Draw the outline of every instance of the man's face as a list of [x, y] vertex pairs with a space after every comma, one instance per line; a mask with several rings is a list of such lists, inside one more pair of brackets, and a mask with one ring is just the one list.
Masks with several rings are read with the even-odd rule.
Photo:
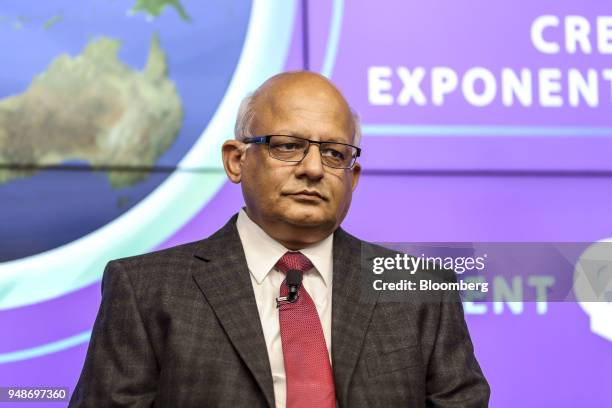
[[[318, 145], [311, 144], [307, 156], [299, 163], [284, 162], [270, 157], [267, 145], [248, 145], [242, 164], [242, 188], [249, 216], [261, 225], [319, 229], [329, 234], [341, 223], [349, 208], [353, 190], [356, 186], [359, 173], [359, 164], [352, 169], [338, 169], [327, 167], [322, 164]], [[255, 102], [255, 118], [251, 130], [253, 135], [259, 136], [276, 134], [297, 136], [318, 141], [333, 141], [352, 144], [354, 131], [353, 122], [349, 109], [340, 95], [325, 82], [318, 80], [279, 85], [264, 93]]]

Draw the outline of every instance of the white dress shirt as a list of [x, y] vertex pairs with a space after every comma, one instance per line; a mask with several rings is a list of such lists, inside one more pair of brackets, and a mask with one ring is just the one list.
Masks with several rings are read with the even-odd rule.
[[[280, 286], [285, 277], [283, 273], [274, 268], [277, 261], [289, 250], [272, 238], [252, 220], [248, 216], [243, 208], [239, 213], [236, 225], [244, 250], [259, 313], [271, 368], [274, 388], [274, 394], [277, 408], [284, 408], [286, 404], [286, 382], [279, 321], [279, 315], [275, 299], [279, 296]], [[331, 315], [333, 259], [332, 255], [333, 233], [326, 238], [313, 245], [300, 250], [311, 262], [315, 267], [304, 273], [302, 284], [311, 297], [316, 307], [321, 323], [329, 355], [331, 360]]]

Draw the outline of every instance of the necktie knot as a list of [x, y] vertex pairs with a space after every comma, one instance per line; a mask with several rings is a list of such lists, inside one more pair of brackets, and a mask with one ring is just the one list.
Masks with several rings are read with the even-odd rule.
[[309, 259], [304, 255], [300, 252], [286, 252], [280, 259], [276, 264], [276, 268], [280, 271], [285, 274], [290, 270], [297, 270], [303, 273], [314, 267]]

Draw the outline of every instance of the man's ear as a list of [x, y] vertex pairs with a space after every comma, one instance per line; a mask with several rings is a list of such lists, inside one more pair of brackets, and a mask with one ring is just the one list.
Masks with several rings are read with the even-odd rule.
[[357, 162], [356, 162], [351, 170], [352, 174], [352, 184], [351, 188], [353, 192], [354, 192], [357, 186], [361, 172], [361, 165]]
[[246, 154], [246, 146], [243, 142], [236, 140], [227, 140], [222, 147], [222, 158], [225, 171], [229, 179], [234, 183], [240, 183], [242, 174], [242, 163], [244, 159], [244, 155]]

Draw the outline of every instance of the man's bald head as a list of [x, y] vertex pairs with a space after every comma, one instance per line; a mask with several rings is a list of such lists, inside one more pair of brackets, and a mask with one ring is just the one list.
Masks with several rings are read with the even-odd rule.
[[273, 115], [282, 111], [281, 107], [290, 101], [300, 97], [307, 98], [315, 103], [325, 104], [331, 110], [336, 112], [338, 121], [345, 122], [353, 135], [352, 143], [358, 146], [361, 138], [361, 130], [358, 116], [350, 107], [342, 94], [332, 82], [320, 74], [307, 71], [284, 72], [272, 77], [265, 82], [254, 92], [243, 100], [240, 107], [235, 127], [235, 136], [238, 141], [253, 135], [253, 128], [257, 123], [258, 115], [263, 116]]

